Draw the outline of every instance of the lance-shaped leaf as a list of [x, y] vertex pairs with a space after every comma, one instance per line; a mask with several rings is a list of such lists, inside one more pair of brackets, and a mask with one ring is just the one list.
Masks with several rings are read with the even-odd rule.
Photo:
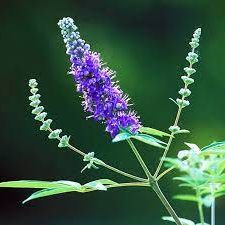
[[202, 148], [201, 151], [210, 150], [224, 150], [224, 155], [225, 153], [225, 141], [221, 142], [214, 142], [209, 145]]
[[101, 190], [106, 191], [107, 189], [108, 188], [104, 185], [114, 185], [119, 184], [115, 182], [108, 179], [98, 179], [100, 180], [96, 180], [85, 184], [82, 186], [85, 188], [97, 190]]
[[195, 195], [191, 195], [183, 194], [181, 195], [176, 195], [172, 198], [179, 200], [190, 201], [197, 202], [198, 200]]
[[[192, 221], [187, 219], [181, 218], [179, 218], [180, 221], [182, 225], [194, 225], [196, 224]], [[166, 216], [161, 218], [163, 219], [163, 220], [172, 222], [176, 223], [174, 219], [172, 217], [168, 217]]]
[[83, 190], [81, 186], [81, 188], [77, 188], [70, 186], [66, 186], [68, 187], [51, 188], [41, 190], [34, 193], [28, 198], [23, 201], [23, 204], [29, 201], [39, 198], [41, 198], [49, 196], [56, 195], [64, 193], [72, 192], [76, 191], [77, 192], [81, 192], [82, 194]]
[[19, 181], [14, 181], [2, 182], [0, 183], [0, 187], [5, 188], [58, 188], [63, 187], [66, 185], [64, 184], [59, 182], [61, 181], [55, 181], [51, 182], [47, 181], [43, 181], [27, 180], [21, 180]]
[[159, 137], [167, 136], [171, 136], [171, 135], [167, 133], [153, 128], [147, 127], [142, 127], [138, 130], [142, 133], [145, 133], [150, 135], [161, 136]]
[[113, 142], [117, 142], [127, 140], [132, 138], [140, 141], [147, 144], [157, 147], [162, 148], [166, 148], [162, 145], [166, 145], [166, 143], [152, 136], [145, 134], [139, 134], [133, 135], [125, 131], [122, 132], [115, 136], [115, 138], [111, 141]]

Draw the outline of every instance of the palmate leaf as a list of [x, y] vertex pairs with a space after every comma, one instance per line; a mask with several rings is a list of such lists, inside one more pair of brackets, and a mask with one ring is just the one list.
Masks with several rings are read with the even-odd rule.
[[41, 190], [33, 193], [30, 197], [23, 201], [23, 203], [25, 203], [31, 200], [59, 194], [71, 192], [76, 192], [83, 193], [91, 191], [99, 190], [103, 190], [106, 191], [107, 189], [107, 185], [117, 185], [118, 183], [108, 179], [99, 179], [82, 185], [79, 183], [71, 181], [65, 181], [65, 180], [49, 182], [50, 181], [38, 181], [26, 180], [16, 181], [2, 182], [0, 183], [0, 187], [7, 188], [32, 188], [43, 189]]
[[145, 134], [139, 134], [133, 135], [126, 131], [122, 131], [122, 132], [115, 136], [115, 138], [111, 141], [114, 142], [118, 142], [130, 139], [132, 138], [140, 141], [147, 144], [157, 147], [161, 148], [165, 148], [166, 143], [152, 136]]
[[166, 136], [170, 137], [171, 135], [167, 133], [153, 128], [147, 127], [142, 127], [138, 130], [142, 133], [145, 133], [151, 135], [159, 136], [161, 137]]

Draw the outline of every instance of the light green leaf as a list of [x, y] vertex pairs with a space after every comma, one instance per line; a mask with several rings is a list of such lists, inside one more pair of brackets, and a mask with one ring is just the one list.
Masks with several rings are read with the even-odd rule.
[[190, 201], [196, 202], [199, 200], [195, 197], [197, 196], [184, 194], [182, 195], [176, 195], [172, 198], [179, 200]]
[[171, 136], [171, 135], [167, 133], [153, 128], [147, 127], [142, 127], [138, 130], [142, 133], [145, 133], [150, 135], [161, 136], [161, 137], [166, 136]]
[[79, 188], [78, 189], [82, 187], [80, 183], [71, 181], [63, 180], [58, 181], [52, 183], [59, 184], [70, 186], [75, 188]]
[[[194, 225], [196, 224], [192, 221], [187, 219], [181, 218], [179, 218], [180, 221], [182, 225]], [[172, 217], [168, 217], [166, 216], [161, 218], [164, 219], [162, 220], [173, 222], [175, 223], [175, 221]]]
[[0, 187], [7, 188], [57, 188], [64, 187], [65, 185], [61, 183], [55, 182], [42, 181], [28, 180], [21, 180], [19, 181], [14, 181], [2, 182], [0, 183]]
[[78, 188], [67, 186], [68, 187], [51, 188], [44, 189], [36, 192], [34, 193], [28, 198], [23, 201], [23, 204], [29, 201], [39, 198], [47, 197], [48, 196], [56, 195], [64, 193], [72, 192], [76, 191], [77, 192], [81, 192], [82, 194], [83, 190], [82, 188]]
[[100, 180], [96, 180], [85, 184], [82, 186], [89, 189], [99, 190], [106, 191], [107, 189], [108, 188], [104, 185], [112, 185], [119, 184], [111, 180], [107, 179], [98, 179]]
[[124, 132], [120, 133], [114, 137], [115, 138], [111, 141], [113, 142], [117, 142], [126, 140], [132, 137], [133, 136], [129, 133], [127, 132]]
[[134, 135], [130, 137], [140, 141], [153, 146], [161, 148], [166, 148], [162, 145], [160, 144], [166, 144], [166, 143], [159, 140], [149, 135], [143, 134], [136, 134], [138, 135]]
[[225, 141], [221, 141], [223, 142], [214, 142], [209, 145], [202, 148], [201, 151], [210, 150], [224, 150], [225, 153]]
[[200, 149], [196, 144], [190, 143], [186, 143], [185, 141], [185, 143], [188, 147], [196, 152], [199, 152], [200, 154]]
[[115, 137], [112, 141], [112, 142], [116, 142], [123, 141], [128, 139], [133, 138], [140, 141], [153, 146], [161, 148], [165, 148], [162, 144], [166, 145], [166, 143], [156, 138], [146, 134], [139, 134], [133, 135], [125, 131], [121, 132], [123, 133], [120, 133], [117, 135]]
[[190, 133], [190, 131], [185, 129], [180, 129], [182, 130], [179, 130], [173, 133], [176, 134], [181, 134], [186, 133]]
[[207, 223], [201, 224], [203, 223], [198, 223], [195, 225], [211, 225]]

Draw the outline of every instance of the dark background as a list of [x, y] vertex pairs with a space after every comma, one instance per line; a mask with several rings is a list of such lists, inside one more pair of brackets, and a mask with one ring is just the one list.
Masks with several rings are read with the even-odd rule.
[[[194, 30], [202, 26], [202, 36], [199, 50], [200, 58], [195, 76], [195, 83], [192, 87], [191, 106], [184, 110], [180, 124], [183, 128], [191, 130], [191, 134], [182, 135], [171, 148], [170, 155], [176, 155], [177, 151], [185, 148], [183, 141], [196, 143], [203, 146], [213, 141], [225, 140], [225, 103], [224, 99], [225, 73], [224, 61], [225, 49], [225, 6], [222, 1], [190, 0], [151, 1], [147, 0], [113, 0], [97, 1], [85, 0], [81, 1], [71, 0], [58, 1], [54, 0], [38, 1], [5, 1], [0, 2], [0, 51], [1, 79], [0, 100], [1, 122], [0, 180], [36, 179], [41, 180], [74, 180], [82, 183], [99, 178], [110, 178], [116, 181], [124, 181], [124, 179], [104, 169], [87, 171], [80, 175], [80, 171], [84, 164], [81, 158], [72, 152], [58, 149], [56, 141], [47, 140], [47, 134], [39, 131], [39, 124], [32, 118], [28, 100], [29, 90], [27, 83], [30, 78], [38, 79], [43, 103], [50, 117], [54, 119], [54, 128], [61, 128], [68, 134], [72, 135], [71, 142], [86, 152], [95, 151], [98, 157], [115, 166], [141, 176], [143, 174], [126, 143], [112, 144], [109, 136], [104, 131], [104, 127], [91, 120], [86, 120], [71, 77], [66, 74], [69, 67], [68, 59], [57, 23], [60, 18], [67, 16], [73, 17], [84, 39], [91, 44], [92, 48], [101, 53], [108, 65], [118, 73], [117, 77], [123, 90], [128, 93], [132, 99], [144, 125], [166, 130], [172, 123], [175, 115], [176, 107], [168, 98], [176, 98], [178, 89], [182, 84], [180, 78], [187, 63], [185, 57], [189, 50], [188, 43]], [[104, 225], [142, 225], [149, 224], [156, 225], [167, 224], [159, 219], [167, 213], [153, 193], [143, 188], [126, 188], [85, 194], [72, 193], [38, 200], [22, 205], [21, 201], [31, 194], [32, 190], [0, 189], [0, 225], [6, 225]], [[180, 216], [198, 221], [196, 204], [172, 200], [173, 194], [181, 192], [177, 182], [170, 180], [176, 174], [170, 174], [161, 181], [161, 186]], [[138, 146], [142, 148], [141, 153], [145, 158], [151, 170], [155, 169], [162, 151], [143, 145]], [[217, 201], [217, 224], [224, 225], [224, 198]], [[209, 219], [209, 210], [205, 216]]]

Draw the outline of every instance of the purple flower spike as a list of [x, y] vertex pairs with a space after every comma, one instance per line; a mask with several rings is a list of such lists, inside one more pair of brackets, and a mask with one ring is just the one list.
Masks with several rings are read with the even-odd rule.
[[115, 72], [111, 70], [107, 67], [103, 67], [103, 64], [99, 54], [90, 50], [90, 45], [86, 44], [85, 41], [80, 38], [80, 34], [77, 30], [77, 28], [74, 24], [74, 20], [68, 17], [60, 20], [58, 24], [61, 29], [61, 33], [67, 48], [66, 54], [70, 55], [70, 60], [72, 64], [70, 74], [72, 74], [76, 83], [77, 91], [82, 94], [83, 100], [82, 104], [85, 111], [91, 113], [87, 118], [93, 117], [96, 121], [100, 121], [106, 125], [106, 131], [110, 133], [113, 138], [119, 133], [121, 129], [125, 129], [133, 134], [137, 133], [140, 126], [139, 117], [135, 113], [130, 111], [128, 103], [129, 99], [123, 92], [113, 79], [115, 76]]

